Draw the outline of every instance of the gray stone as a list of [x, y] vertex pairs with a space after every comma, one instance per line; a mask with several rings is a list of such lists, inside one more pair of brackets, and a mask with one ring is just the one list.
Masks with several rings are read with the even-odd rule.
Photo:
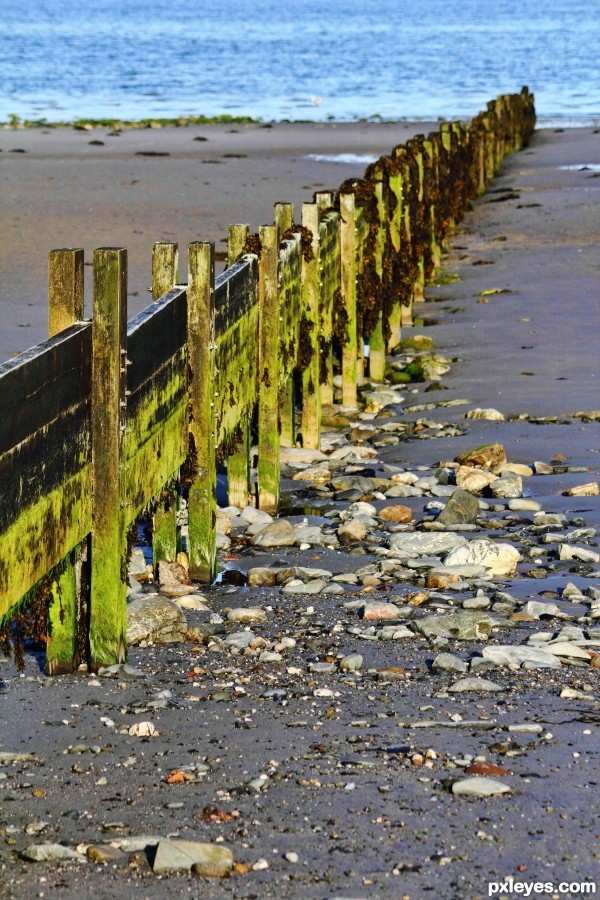
[[288, 581], [282, 589], [282, 593], [289, 594], [299, 594], [310, 595], [319, 594], [327, 585], [329, 583], [322, 579], [314, 579], [305, 583], [299, 579], [293, 579]]
[[396, 533], [390, 539], [390, 550], [394, 552], [402, 552], [414, 557], [431, 556], [436, 556], [467, 545], [467, 540], [463, 537], [450, 532], [432, 533], [412, 532], [414, 533]]
[[446, 505], [438, 517], [437, 521], [445, 525], [451, 525], [467, 523], [475, 523], [479, 513], [479, 504], [477, 498], [466, 490], [458, 489], [453, 491]]
[[431, 668], [433, 673], [442, 672], [449, 672], [462, 673], [468, 671], [468, 664], [462, 658], [450, 653], [439, 653], [433, 661]]
[[143, 641], [151, 642], [157, 644], [179, 642], [184, 640], [187, 630], [187, 623], [185, 615], [177, 603], [163, 596], [157, 595], [144, 595], [135, 598], [128, 604], [127, 613], [127, 644], [133, 646]]
[[487, 679], [475, 677], [466, 677], [458, 680], [447, 688], [448, 692], [456, 693], [479, 692], [494, 692], [504, 690], [501, 686], [494, 682]]
[[526, 662], [532, 662], [544, 664], [551, 668], [560, 668], [560, 663], [555, 656], [545, 650], [527, 646], [497, 645], [483, 648], [482, 655], [485, 660], [498, 666], [511, 665], [521, 666]]
[[430, 640], [437, 638], [443, 638], [455, 640], [487, 640], [492, 628], [496, 621], [483, 611], [459, 611], [439, 616], [433, 615], [420, 619], [415, 619], [411, 625], [421, 634]]
[[85, 856], [72, 848], [56, 843], [45, 843], [28, 846], [20, 854], [21, 858], [31, 861], [38, 862], [61, 861], [70, 862], [74, 861], [83, 862], [87, 861]]
[[234, 622], [240, 624], [249, 624], [266, 622], [268, 617], [266, 611], [260, 607], [239, 607], [230, 610], [227, 615], [227, 621]]
[[489, 485], [489, 490], [494, 497], [499, 498], [521, 498], [523, 490], [522, 480], [521, 476], [512, 473], [504, 474]]
[[533, 600], [528, 602], [523, 606], [521, 611], [531, 616], [536, 619], [543, 617], [567, 617], [556, 604]]
[[229, 849], [220, 845], [209, 844], [182, 840], [161, 840], [157, 847], [153, 865], [153, 872], [165, 872], [187, 870], [193, 870], [195, 874], [211, 877], [223, 877], [229, 874], [233, 866], [233, 855]]
[[253, 546], [268, 548], [283, 546], [293, 546], [296, 542], [296, 537], [291, 523], [288, 520], [282, 519], [273, 522], [254, 535], [251, 542]]

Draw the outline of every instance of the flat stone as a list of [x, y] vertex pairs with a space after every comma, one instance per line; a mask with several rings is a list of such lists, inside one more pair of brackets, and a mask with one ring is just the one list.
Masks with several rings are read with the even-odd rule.
[[598, 482], [590, 482], [569, 489], [564, 492], [564, 496], [594, 496], [600, 494], [600, 487]]
[[451, 584], [460, 582], [462, 580], [460, 575], [452, 573], [446, 573], [435, 569], [426, 573], [425, 578], [425, 586], [430, 589], [438, 590], [442, 590]]
[[587, 548], [583, 548], [565, 544], [561, 544], [559, 547], [558, 556], [560, 560], [579, 560], [579, 561], [596, 563], [600, 562], [600, 554]]
[[261, 524], [264, 526], [273, 523], [274, 519], [270, 514], [253, 506], [249, 505], [240, 511], [240, 518], [248, 524]]
[[521, 463], [507, 462], [495, 468], [495, 473], [500, 476], [504, 476], [506, 474], [511, 474], [523, 477], [531, 477], [534, 473], [533, 469], [529, 466]]
[[362, 667], [363, 661], [362, 655], [358, 654], [350, 654], [340, 659], [339, 667], [341, 671], [358, 671]]
[[233, 854], [228, 848], [218, 845], [181, 840], [161, 840], [157, 847], [152, 870], [159, 873], [172, 871], [193, 870], [195, 874], [210, 877], [225, 877], [231, 872], [233, 865]]
[[505, 784], [494, 779], [484, 776], [469, 777], [453, 783], [451, 791], [454, 795], [478, 798], [499, 795], [508, 793], [512, 793], [512, 788]]
[[445, 560], [445, 565], [482, 565], [489, 569], [494, 576], [512, 575], [515, 570], [517, 563], [522, 557], [513, 545], [502, 543], [498, 543], [482, 539], [473, 541], [457, 547], [449, 552]]
[[455, 640], [487, 640], [495, 620], [486, 613], [478, 610], [470, 611], [463, 610], [439, 616], [433, 615], [420, 619], [415, 619], [411, 624], [418, 632], [428, 639], [443, 638]]
[[462, 465], [456, 471], [456, 483], [458, 487], [477, 495], [496, 479], [496, 476], [489, 472], [475, 467]]
[[541, 505], [536, 501], [525, 498], [513, 498], [515, 499], [510, 499], [507, 505], [511, 511], [538, 511], [542, 509]]
[[298, 594], [311, 595], [318, 594], [327, 586], [328, 582], [322, 579], [313, 579], [307, 582], [304, 582], [299, 579], [292, 579], [283, 586], [282, 593], [289, 594]]
[[181, 608], [176, 602], [158, 594], [154, 595], [144, 595], [134, 598], [127, 606], [127, 645], [133, 646], [145, 641], [157, 644], [179, 642], [185, 640], [187, 629], [187, 620]]
[[444, 508], [440, 513], [437, 519], [438, 522], [445, 525], [468, 524], [474, 524], [478, 518], [479, 512], [479, 504], [477, 498], [468, 491], [459, 488], [452, 493]]
[[362, 618], [367, 621], [377, 621], [383, 619], [399, 619], [402, 614], [399, 607], [391, 603], [381, 602], [374, 602], [366, 603], [362, 611]]
[[465, 419], [477, 419], [493, 421], [504, 421], [505, 419], [504, 415], [499, 411], [493, 408], [475, 408], [465, 413]]
[[234, 622], [240, 624], [249, 624], [266, 622], [268, 617], [266, 611], [260, 607], [239, 607], [230, 610], [227, 615], [227, 621]]
[[560, 663], [556, 657], [548, 651], [528, 646], [496, 645], [489, 645], [483, 648], [482, 653], [483, 658], [497, 666], [512, 665], [520, 666], [527, 662], [533, 662], [543, 664], [551, 668], [560, 668]]
[[557, 605], [553, 603], [548, 603], [540, 601], [528, 601], [522, 609], [521, 611], [532, 617], [534, 619], [538, 619], [542, 617], [564, 617], [565, 615]]
[[332, 475], [330, 468], [326, 463], [321, 465], [311, 466], [301, 470], [293, 475], [293, 480], [306, 481], [319, 484], [326, 484], [330, 482]]
[[448, 692], [457, 693], [467, 693], [472, 692], [476, 693], [483, 692], [492, 692], [505, 690], [500, 685], [488, 679], [472, 677], [460, 679], [447, 688]]
[[289, 521], [285, 519], [276, 520], [266, 526], [260, 531], [254, 535], [251, 542], [253, 546], [267, 548], [283, 546], [292, 546], [296, 543], [296, 538], [293, 527]]
[[575, 643], [570, 641], [561, 641], [559, 642], [552, 642], [545, 644], [545, 649], [554, 656], [561, 657], [579, 659], [585, 660], [589, 662], [591, 658], [590, 654], [584, 649], [580, 647]]
[[489, 486], [489, 490], [492, 495], [497, 498], [521, 498], [523, 490], [522, 479], [520, 475], [506, 474], [501, 477], [494, 480]]
[[31, 861], [38, 862], [61, 861], [69, 862], [73, 861], [82, 862], [86, 862], [86, 856], [72, 848], [56, 843], [45, 843], [28, 846], [20, 854], [21, 858]]
[[390, 551], [402, 551], [412, 557], [437, 556], [467, 545], [467, 540], [463, 537], [451, 532], [437, 532], [430, 533], [417, 532], [413, 533], [400, 533], [392, 535], [390, 539]]
[[275, 586], [277, 583], [277, 572], [273, 569], [266, 567], [254, 567], [248, 571], [248, 587], [264, 587]]
[[105, 844], [87, 846], [86, 853], [87, 858], [94, 862], [108, 863], [122, 859], [125, 855], [122, 850], [117, 847]]

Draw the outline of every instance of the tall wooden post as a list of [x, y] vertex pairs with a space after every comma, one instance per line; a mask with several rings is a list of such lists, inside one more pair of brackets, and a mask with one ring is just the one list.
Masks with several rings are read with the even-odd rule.
[[[332, 337], [331, 302], [326, 305], [320, 302], [320, 313], [319, 318], [320, 330], [328, 344], [322, 372], [326, 376], [321, 382], [321, 405], [332, 405], [334, 400], [333, 377], [333, 358]], [[334, 207], [335, 197], [333, 191], [320, 191], [314, 193], [314, 201], [319, 211], [319, 219], [325, 211], [330, 210]], [[321, 259], [319, 259], [318, 275], [320, 292], [321, 292]], [[319, 254], [321, 242], [319, 238]]]
[[[62, 569], [52, 583], [52, 598], [48, 612], [48, 631], [49, 637], [46, 649], [46, 672], [51, 676], [75, 671], [80, 663], [80, 649], [78, 643], [78, 621], [81, 595], [79, 589], [82, 557], [88, 548], [82, 545], [75, 548], [63, 562]], [[53, 336], [83, 318], [84, 314], [84, 249], [61, 249], [51, 251], [49, 255], [48, 274], [49, 318], [49, 337]]]
[[[158, 572], [158, 566], [161, 560], [175, 561], [178, 549], [178, 532], [176, 519], [178, 500], [178, 493], [173, 488], [167, 488], [162, 492], [153, 516], [152, 543], [154, 572]], [[178, 244], [173, 242], [155, 242], [152, 248], [152, 295], [154, 303], [171, 290], [178, 281]]]
[[[294, 447], [296, 442], [296, 392], [293, 378], [289, 377], [281, 388], [280, 409], [280, 440], [281, 446]], [[292, 203], [286, 202], [277, 202], [274, 208], [278, 242], [282, 241], [284, 234], [294, 226], [294, 207]]]
[[258, 507], [275, 515], [278, 507], [280, 474], [279, 453], [279, 303], [278, 280], [278, 238], [276, 226], [262, 226], [259, 235], [262, 250], [259, 262], [259, 403], [258, 428]]
[[306, 342], [310, 342], [310, 359], [302, 374], [302, 430], [303, 446], [307, 448], [318, 449], [320, 441], [321, 402], [320, 367], [320, 316], [319, 265], [319, 209], [316, 203], [303, 203], [302, 208], [302, 226], [311, 232], [312, 259], [308, 260], [303, 256], [302, 269], [303, 301], [307, 331], [305, 338]]
[[[228, 499], [230, 504], [243, 508], [248, 504], [250, 493], [250, 461], [251, 429], [249, 420], [246, 415], [240, 423], [241, 438], [239, 445], [227, 459]], [[228, 242], [228, 267], [232, 266], [242, 254], [250, 233], [250, 227], [246, 224], [229, 225]]]
[[191, 578], [207, 584], [214, 578], [216, 563], [216, 473], [214, 403], [214, 243], [194, 242], [188, 247], [188, 286], [187, 299], [188, 365], [190, 376], [189, 390], [191, 411], [190, 432], [191, 463], [194, 473], [188, 496], [188, 547]]
[[356, 222], [355, 194], [340, 194], [340, 242], [341, 264], [341, 289], [343, 306], [347, 325], [347, 331], [342, 348], [342, 402], [344, 406], [357, 407], [357, 381], [358, 375], [357, 356], [358, 348], [356, 303], [357, 297]]
[[125, 661], [127, 616], [126, 593], [127, 542], [121, 483], [121, 458], [125, 417], [127, 314], [127, 250], [115, 248], [102, 248], [94, 251], [94, 285], [92, 341], [91, 435], [92, 439], [92, 493], [93, 499], [89, 644], [91, 669], [95, 671], [100, 667]]
[[[370, 351], [369, 358], [369, 370], [370, 378], [378, 382], [383, 382], [385, 377], [386, 347], [383, 332], [383, 312], [380, 300], [376, 325], [370, 335], [369, 342]], [[379, 178], [374, 185], [374, 192], [377, 203], [379, 223], [375, 246], [375, 267], [381, 284], [383, 277], [383, 266], [386, 243], [387, 221], [386, 209], [383, 199], [383, 186], [380, 173]]]

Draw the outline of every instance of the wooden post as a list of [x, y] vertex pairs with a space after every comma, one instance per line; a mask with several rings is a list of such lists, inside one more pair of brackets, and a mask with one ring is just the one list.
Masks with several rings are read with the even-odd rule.
[[259, 262], [259, 403], [258, 428], [258, 507], [275, 515], [278, 507], [280, 474], [279, 457], [279, 306], [278, 283], [278, 239], [276, 226], [262, 226], [259, 233], [262, 250]]
[[91, 427], [93, 473], [92, 478], [92, 534], [90, 620], [89, 636], [91, 669], [96, 672], [99, 667], [125, 662], [127, 616], [126, 593], [127, 545], [125, 523], [121, 492], [121, 457], [125, 416], [127, 316], [127, 253], [124, 249], [102, 248], [94, 251], [94, 277], [92, 352]]
[[[396, 256], [401, 254], [402, 250], [403, 209], [404, 203], [401, 173], [397, 172], [389, 175], [389, 190], [394, 195], [396, 203], [393, 213], [387, 208], [386, 213], [389, 230], [389, 251]], [[390, 334], [386, 351], [389, 352], [400, 343], [401, 339], [402, 309], [400, 301], [396, 299], [393, 305], [389, 321], [389, 328]]]
[[342, 349], [342, 402], [344, 406], [357, 407], [357, 383], [358, 371], [357, 360], [358, 344], [356, 314], [356, 289], [357, 271], [356, 248], [356, 217], [355, 198], [353, 194], [340, 194], [340, 242], [341, 264], [341, 292], [347, 327], [346, 337]]
[[[162, 560], [175, 561], [179, 547], [177, 522], [178, 495], [176, 490], [164, 488], [153, 516], [152, 533], [153, 564], [155, 576], [158, 571], [158, 565]], [[152, 248], [152, 296], [154, 303], [174, 287], [178, 279], [178, 244], [173, 242], [155, 242]]]
[[[78, 640], [78, 619], [81, 598], [79, 588], [83, 547], [76, 547], [64, 561], [52, 584], [52, 598], [48, 612], [48, 641], [46, 649], [46, 671], [49, 676], [74, 672], [80, 663], [80, 650]], [[61, 249], [51, 251], [49, 255], [49, 337], [53, 336], [84, 317], [84, 249]]]
[[[430, 208], [430, 238], [432, 263], [434, 271], [439, 270], [441, 263], [441, 248], [438, 238], [438, 224], [439, 212], [430, 196], [429, 202]], [[424, 151], [428, 160], [428, 170], [430, 181], [428, 185], [428, 189], [431, 193], [431, 188], [439, 182], [438, 160], [439, 158], [437, 145], [432, 138], [424, 140]]]
[[316, 203], [302, 203], [302, 226], [310, 231], [313, 258], [309, 261], [303, 257], [302, 268], [302, 280], [304, 299], [305, 318], [308, 330], [304, 338], [307, 347], [310, 342], [310, 359], [302, 374], [302, 429], [303, 447], [318, 450], [320, 441], [321, 403], [320, 368], [320, 322], [319, 261], [319, 209]]
[[[296, 392], [293, 378], [289, 377], [281, 388], [280, 417], [280, 445], [287, 447], [294, 447], [296, 443]], [[294, 226], [294, 207], [292, 203], [284, 202], [277, 202], [274, 208], [278, 242], [281, 242], [284, 234]]]
[[174, 242], [157, 242], [152, 245], [152, 293], [153, 301], [156, 301], [174, 287], [178, 279], [178, 245]]
[[[383, 332], [383, 312], [380, 300], [376, 325], [370, 335], [369, 344], [369, 373], [372, 380], [383, 383], [385, 377], [386, 347]], [[383, 184], [381, 180], [382, 175], [380, 171], [379, 180], [374, 183], [374, 192], [377, 203], [379, 222], [375, 248], [375, 266], [381, 285], [383, 278], [383, 267], [386, 244], [387, 226], [386, 208], [383, 199]]]
[[216, 564], [216, 460], [213, 387], [214, 352], [214, 243], [193, 241], [188, 248], [188, 284], [187, 301], [188, 365], [190, 376], [189, 390], [191, 411], [190, 432], [191, 463], [194, 469], [192, 482], [188, 496], [188, 548], [191, 578], [209, 585], [214, 576]]
[[[327, 335], [329, 339], [329, 347], [324, 365], [327, 373], [326, 379], [320, 386], [322, 405], [332, 405], [334, 400], [333, 379], [333, 349], [331, 343], [331, 334], [332, 330], [331, 315], [331, 306], [329, 303], [326, 314], [322, 303], [320, 303], [320, 316], [319, 321], [321, 332]], [[326, 211], [333, 209], [335, 201], [335, 194], [331, 191], [319, 191], [314, 193], [314, 201], [318, 208], [320, 215]], [[329, 321], [325, 323], [323, 316], [327, 315]], [[320, 272], [318, 270], [319, 288], [321, 287], [320, 280]]]
[[[249, 420], [247, 416], [240, 421], [241, 439], [239, 445], [227, 459], [228, 499], [229, 504], [243, 508], [249, 503], [250, 487], [250, 460], [251, 432]], [[232, 266], [242, 254], [250, 233], [250, 227], [246, 224], [229, 225], [228, 240], [228, 267]]]

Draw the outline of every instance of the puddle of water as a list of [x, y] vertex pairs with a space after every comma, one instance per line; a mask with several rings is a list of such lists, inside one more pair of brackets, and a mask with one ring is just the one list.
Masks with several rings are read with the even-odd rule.
[[367, 165], [371, 163], [376, 162], [379, 157], [371, 154], [342, 153], [338, 154], [308, 154], [303, 158], [319, 162], [324, 162]]
[[584, 163], [580, 164], [576, 164], [564, 165], [557, 167], [561, 170], [576, 171], [585, 171], [600, 172], [600, 164], [588, 163]]

